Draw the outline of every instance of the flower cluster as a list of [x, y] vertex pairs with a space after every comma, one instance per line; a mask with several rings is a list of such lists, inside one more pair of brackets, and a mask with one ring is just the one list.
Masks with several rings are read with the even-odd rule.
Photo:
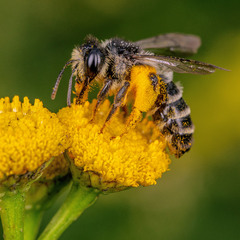
[[73, 104], [69, 107], [63, 108], [56, 115], [45, 108], [40, 100], [36, 99], [32, 106], [26, 96], [22, 103], [16, 95], [12, 101], [7, 97], [0, 99], [0, 210], [4, 233], [6, 239], [33, 239], [37, 236], [39, 225], [44, 211], [52, 205], [61, 191], [71, 180], [71, 188], [67, 198], [59, 210], [39, 238], [40, 240], [49, 239], [55, 239], [89, 206], [96, 200], [100, 193], [116, 192], [133, 187], [153, 185], [169, 168], [170, 160], [165, 150], [166, 145], [155, 125], [146, 118], [134, 128], [123, 134], [126, 124], [126, 118], [124, 114], [119, 113], [112, 119], [103, 132], [100, 131], [110, 108], [110, 102], [107, 100], [100, 106], [93, 123], [92, 115], [96, 100], [91, 103], [87, 102], [81, 105]]

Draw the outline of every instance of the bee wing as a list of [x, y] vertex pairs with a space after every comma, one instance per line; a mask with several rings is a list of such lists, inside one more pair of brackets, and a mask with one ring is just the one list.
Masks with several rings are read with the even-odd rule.
[[180, 73], [203, 74], [209, 74], [215, 72], [216, 69], [225, 70], [225, 71], [229, 71], [229, 70], [210, 64], [198, 61], [175, 57], [165, 56], [144, 55], [136, 55], [131, 57], [136, 60], [136, 62], [152, 65], [153, 64], [161, 66], [164, 66], [170, 69], [175, 72]]
[[144, 49], [164, 49], [174, 53], [188, 54], [192, 54], [196, 53], [201, 44], [201, 40], [198, 36], [194, 35], [187, 34], [173, 33], [168, 33], [145, 39], [135, 42], [139, 46]]

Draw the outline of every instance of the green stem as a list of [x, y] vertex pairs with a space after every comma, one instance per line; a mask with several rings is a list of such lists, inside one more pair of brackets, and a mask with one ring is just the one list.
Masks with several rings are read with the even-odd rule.
[[25, 197], [25, 193], [21, 191], [16, 190], [11, 192], [12, 191], [5, 192], [5, 194], [0, 200], [0, 207], [2, 226], [3, 226], [4, 238], [6, 240], [23, 240], [24, 238], [24, 217]]
[[32, 240], [36, 239], [43, 215], [45, 211], [41, 209], [38, 210], [33, 209], [25, 211], [24, 224], [25, 231], [24, 232], [24, 240]]
[[100, 192], [95, 189], [91, 188], [83, 188], [77, 183], [73, 183], [70, 191], [67, 197], [67, 198], [59, 210], [55, 215], [44, 231], [38, 239], [39, 240], [54, 240], [58, 239], [71, 223], [77, 219], [85, 209], [92, 205], [98, 197], [99, 193]]
[[42, 218], [46, 210], [50, 208], [55, 202], [58, 197], [67, 189], [70, 182], [70, 175], [66, 175], [62, 177], [53, 181], [39, 182], [33, 183], [30, 188], [26, 197], [26, 206], [24, 222], [24, 240], [33, 240], [37, 237]]

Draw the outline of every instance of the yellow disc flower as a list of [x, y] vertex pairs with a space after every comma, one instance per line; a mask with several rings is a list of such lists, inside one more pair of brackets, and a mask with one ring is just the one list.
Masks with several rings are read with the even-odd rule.
[[93, 124], [90, 123], [94, 105], [95, 107], [96, 101], [91, 104], [87, 102], [83, 105], [72, 104], [72, 106], [61, 109], [58, 114], [59, 119], [66, 127], [70, 145], [68, 152], [69, 156], [73, 159], [74, 164], [80, 172], [80, 181], [86, 186], [91, 186], [102, 191], [118, 191], [130, 187], [146, 186], [156, 184], [156, 179], [160, 178], [163, 172], [167, 171], [170, 163], [169, 157], [165, 150], [166, 146], [160, 135], [159, 131], [152, 122], [145, 120], [140, 123], [136, 128], [131, 130], [119, 138], [125, 127], [125, 117], [121, 114], [117, 114], [106, 128], [103, 134], [99, 134], [109, 110], [110, 103], [107, 99], [101, 106], [98, 112], [95, 120]]
[[50, 112], [45, 108], [40, 100], [36, 99], [34, 105], [29, 104], [29, 100], [26, 96], [22, 104], [19, 100], [19, 96], [15, 96], [11, 103], [8, 97], [0, 99], [0, 183], [8, 177], [14, 175], [23, 175], [36, 170], [51, 158], [60, 154], [66, 149], [66, 136], [64, 128], [57, 118], [56, 114]]

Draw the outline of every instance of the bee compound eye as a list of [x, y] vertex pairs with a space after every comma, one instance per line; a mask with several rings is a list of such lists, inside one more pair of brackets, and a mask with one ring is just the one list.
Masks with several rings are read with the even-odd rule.
[[101, 54], [100, 50], [96, 49], [93, 49], [89, 54], [87, 62], [87, 66], [91, 73], [92, 72], [97, 72], [100, 64], [101, 64]]

